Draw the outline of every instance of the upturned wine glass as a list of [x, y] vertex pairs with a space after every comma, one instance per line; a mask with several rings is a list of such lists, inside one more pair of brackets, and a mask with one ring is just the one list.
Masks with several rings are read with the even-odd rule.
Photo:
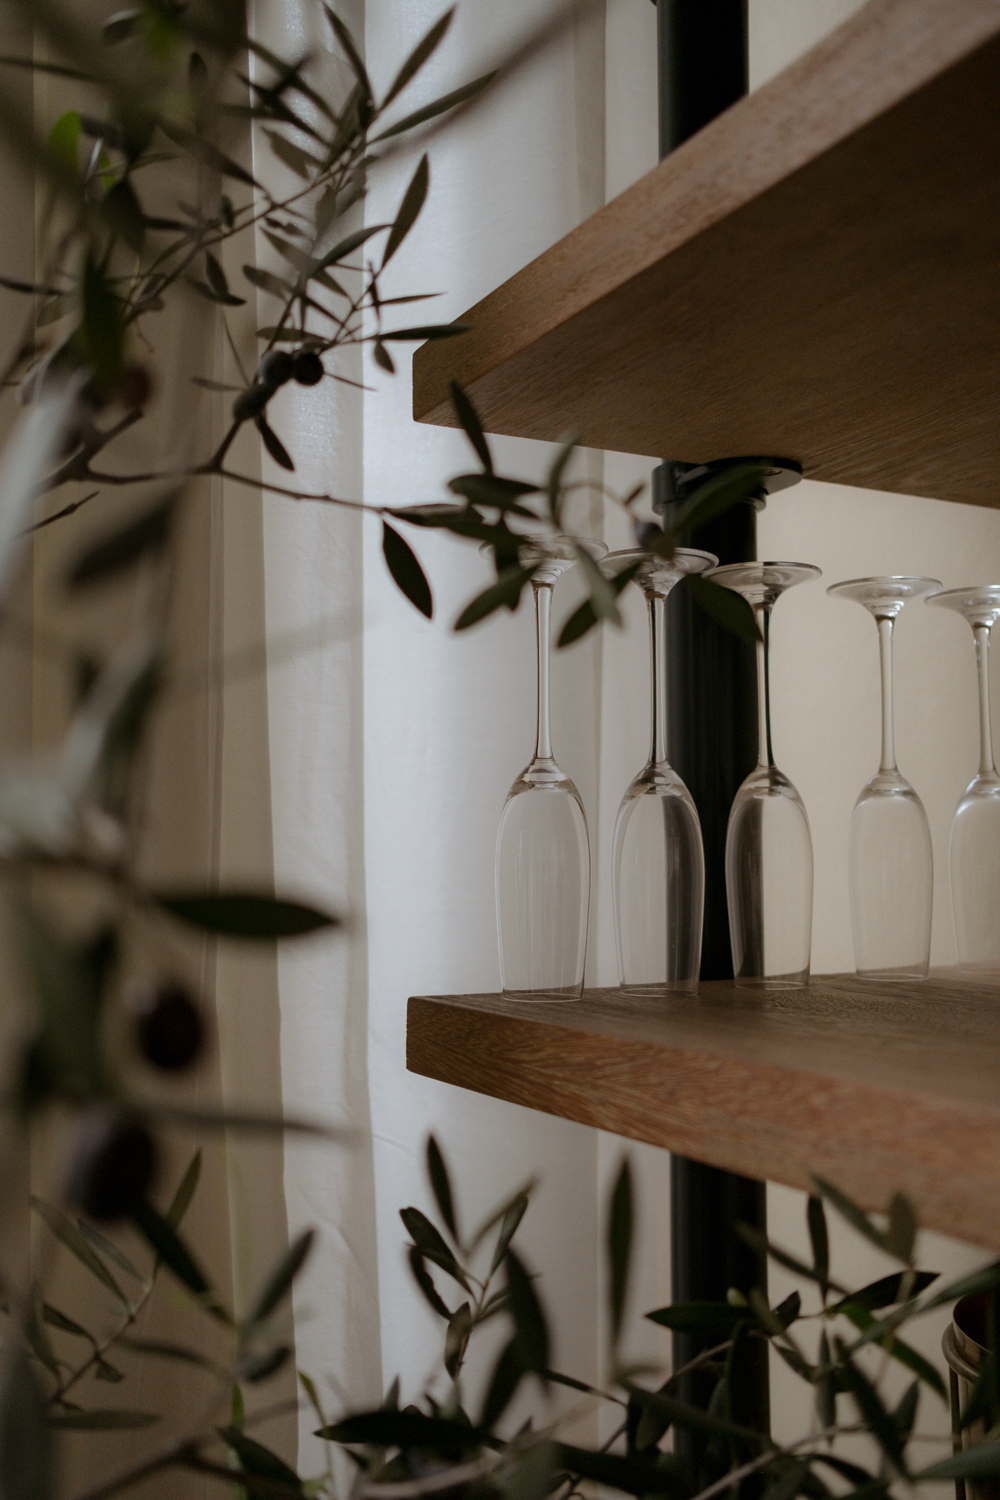
[[988, 665], [989, 634], [1000, 615], [1000, 584], [944, 591], [929, 597], [926, 603], [960, 612], [972, 627], [978, 668], [980, 767], [960, 800], [952, 824], [950, 840], [950, 877], [954, 926], [961, 969], [975, 973], [1000, 973], [1000, 784], [992, 749]]
[[859, 976], [878, 980], [925, 978], [928, 972], [932, 917], [933, 857], [928, 818], [918, 795], [896, 767], [893, 718], [892, 641], [894, 623], [908, 600], [926, 596], [941, 587], [939, 581], [924, 577], [886, 576], [845, 581], [828, 587], [827, 594], [859, 603], [872, 614], [878, 627], [881, 676], [881, 752], [879, 769], [859, 795], [851, 819], [849, 849], [849, 882], [856, 965]]
[[726, 883], [734, 973], [736, 984], [762, 983], [799, 986], [808, 982], [811, 946], [813, 863], [810, 829], [806, 810], [797, 790], [775, 764], [772, 752], [769, 699], [769, 636], [772, 607], [786, 589], [821, 577], [821, 569], [804, 563], [766, 561], [725, 565], [712, 571], [711, 580], [740, 594], [751, 605], [759, 634], [757, 649], [759, 751], [757, 765], [739, 788], [729, 817], [726, 848]]
[[704, 896], [704, 858], [700, 824], [694, 800], [667, 760], [665, 625], [667, 596], [676, 583], [687, 574], [704, 572], [718, 562], [710, 552], [678, 548], [669, 560], [637, 549], [612, 553], [605, 561], [605, 570], [617, 573], [632, 563], [641, 563], [634, 579], [646, 597], [650, 630], [651, 697], [651, 741], [648, 761], [626, 790], [617, 816], [613, 847], [613, 897], [616, 944], [620, 985], [628, 993], [648, 995], [697, 990], [701, 950]]
[[607, 553], [605, 545], [571, 537], [532, 538], [532, 551], [522, 553], [522, 562], [538, 565], [532, 580], [535, 601], [537, 648], [537, 713], [535, 751], [530, 762], [508, 792], [498, 831], [495, 868], [498, 935], [502, 990], [507, 998], [573, 1000], [582, 994], [588, 928], [591, 872], [588, 832], [582, 801], [573, 782], [552, 757], [550, 715], [550, 635], [552, 591], [559, 576], [577, 560], [580, 545], [596, 559]]

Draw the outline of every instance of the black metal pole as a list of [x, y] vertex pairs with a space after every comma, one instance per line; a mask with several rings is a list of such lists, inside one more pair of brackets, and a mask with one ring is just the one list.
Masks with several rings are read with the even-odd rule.
[[[668, 606], [668, 736], [670, 760], [691, 791], [701, 819], [706, 865], [706, 891], [701, 978], [732, 978], [724, 870], [726, 827], [733, 796], [757, 757], [756, 666], [753, 648], [721, 628], [699, 609], [688, 590], [680, 586], [672, 592]], [[664, 157], [747, 91], [747, 0], [657, 0], [658, 22], [660, 155]], [[766, 1292], [766, 1270], [734, 1231], [739, 1222], [766, 1229], [765, 1184], [675, 1156], [671, 1163], [672, 1275], [674, 1301], [723, 1300], [731, 1286], [745, 1293], [755, 1284]], [[684, 539], [685, 544], [715, 553], [723, 563], [756, 559], [756, 504], [746, 501]], [[769, 1425], [769, 1394], [766, 1344], [755, 1340], [747, 1349], [750, 1379], [737, 1382], [742, 1410], [732, 1412], [733, 1420], [766, 1432]], [[695, 466], [688, 463], [666, 462], [654, 473], [654, 505], [667, 519], [699, 477]], [[673, 1334], [674, 1368], [685, 1365], [708, 1345], [693, 1334]], [[681, 1395], [695, 1404], [706, 1405], [715, 1381], [697, 1372], [683, 1380]], [[697, 1462], [701, 1446], [679, 1429], [674, 1442]]]

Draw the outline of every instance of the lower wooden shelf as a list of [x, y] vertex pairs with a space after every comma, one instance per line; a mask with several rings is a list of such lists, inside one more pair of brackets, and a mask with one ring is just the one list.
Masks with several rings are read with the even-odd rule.
[[499, 995], [421, 996], [408, 1000], [407, 1067], [415, 1073], [655, 1145], [731, 1171], [805, 1188], [811, 1171], [830, 1179], [868, 1208], [881, 1208], [897, 1189], [910, 1196], [924, 1225], [973, 1242], [1000, 1248], [1000, 987], [935, 976], [922, 983], [879, 983], [840, 975], [815, 977], [806, 989], [752, 988], [722, 982], [703, 984], [697, 997], [631, 998], [614, 989], [590, 990], [576, 1003], [512, 1002]]

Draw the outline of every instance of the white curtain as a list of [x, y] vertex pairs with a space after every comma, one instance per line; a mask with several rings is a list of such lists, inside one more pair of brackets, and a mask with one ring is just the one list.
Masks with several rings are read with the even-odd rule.
[[[586, 1379], [600, 1371], [601, 1196], [622, 1145], [570, 1123], [426, 1081], [404, 1070], [405, 1010], [408, 994], [494, 990], [498, 984], [492, 878], [495, 829], [506, 790], [531, 753], [534, 662], [529, 606], [456, 638], [449, 623], [488, 574], [471, 547], [431, 533], [417, 543], [436, 595], [434, 623], [421, 621], [386, 576], [377, 521], [346, 512], [269, 502], [265, 518], [267, 632], [272, 645], [268, 700], [275, 865], [279, 887], [322, 894], [352, 917], [348, 933], [280, 958], [281, 1064], [286, 1108], [333, 1115], [358, 1127], [360, 1143], [350, 1152], [289, 1146], [284, 1180], [290, 1227], [317, 1222], [322, 1245], [296, 1299], [297, 1358], [333, 1405], [373, 1402], [398, 1371], [406, 1400], [418, 1397], [441, 1336], [410, 1282], [397, 1210], [410, 1202], [430, 1208], [422, 1171], [424, 1137], [433, 1128], [452, 1163], [466, 1224], [531, 1174], [543, 1179], [523, 1235], [557, 1328], [555, 1363]], [[430, 200], [393, 270], [388, 295], [441, 291], [434, 318], [454, 318], [655, 163], [655, 12], [648, 0], [609, 0], [584, 8], [564, 38], [432, 147]], [[782, 600], [773, 632], [774, 732], [779, 761], [802, 791], [812, 822], [816, 862], [815, 972], [852, 968], [846, 877], [846, 831], [853, 800], [875, 764], [878, 715], [876, 638], [867, 621], [812, 586]], [[883, 571], [929, 573], [951, 586], [1000, 575], [1000, 514], [806, 483], [771, 502], [760, 523], [760, 555], [819, 562], [828, 581]], [[588, 982], [613, 983], [608, 872], [610, 833], [621, 792], [645, 756], [647, 667], [639, 594], [627, 602], [627, 628], [559, 655], [554, 671], [556, 753], [579, 785], [588, 812], [595, 877]], [[374, 504], [441, 499], [443, 482], [470, 462], [463, 436], [411, 422], [408, 357], [391, 379], [364, 360], [365, 397], [344, 387], [288, 395], [282, 426], [294, 440], [300, 481]], [[956, 799], [974, 764], [975, 710], [971, 647], [957, 626], [914, 605], [898, 627], [897, 733], [902, 767], [922, 794], [932, 822], [938, 876], [933, 961], [953, 961], [945, 872], [948, 826]], [[418, 86], [423, 100], [485, 70], [500, 49], [540, 16], [539, 0], [461, 0], [453, 29]], [[750, 0], [754, 85], [855, 9], [857, 0]], [[369, 73], [381, 88], [440, 11], [440, 0], [356, 0], [341, 9], [365, 44]], [[636, 1313], [667, 1299], [667, 1156], [634, 1147], [644, 1203]], [[309, 0], [284, 0], [257, 17], [270, 39], [321, 52], [332, 76], [339, 66]], [[402, 155], [373, 175], [368, 222], [391, 219], [416, 158]], [[579, 461], [621, 489], [659, 459], [604, 454]], [[498, 438], [494, 447], [505, 472], [542, 473], [546, 445]], [[799, 1195], [772, 1190], [770, 1215], [779, 1239], [799, 1234]], [[577, 519], [616, 547], [630, 540], [620, 516], [594, 508]], [[777, 1371], [777, 1430], [803, 1417]], [[965, 1263], [972, 1251], [936, 1240], [931, 1251], [940, 1269]], [[304, 1417], [300, 1452], [307, 1472], [323, 1463]], [[289, 630], [313, 634], [307, 654], [288, 652]], [[557, 616], [572, 606], [570, 580], [557, 593]]]

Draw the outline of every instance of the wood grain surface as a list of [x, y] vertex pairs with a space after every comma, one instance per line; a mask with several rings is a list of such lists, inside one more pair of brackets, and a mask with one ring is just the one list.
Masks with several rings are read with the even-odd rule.
[[813, 1172], [833, 1180], [868, 1208], [884, 1207], [893, 1191], [909, 1194], [923, 1224], [964, 1239], [1000, 1248], [1000, 987], [934, 977], [919, 985], [866, 982], [852, 975], [815, 978], [806, 989], [740, 988], [730, 983], [703, 983], [697, 997], [634, 999], [614, 990], [590, 990], [576, 1003], [513, 1002], [494, 995], [411, 997], [408, 1008], [407, 1067], [418, 1074], [669, 1149], [728, 1170], [804, 1188]]
[[414, 359], [414, 414], [417, 420], [454, 425], [446, 384], [454, 376], [469, 390], [489, 431], [554, 440], [573, 427], [587, 446], [693, 461], [756, 453], [798, 459], [810, 477], [853, 485], [1000, 506], [1000, 4], [995, 0], [871, 0], [852, 18], [794, 65], [737, 104], [466, 314], [472, 333], [420, 347]]

